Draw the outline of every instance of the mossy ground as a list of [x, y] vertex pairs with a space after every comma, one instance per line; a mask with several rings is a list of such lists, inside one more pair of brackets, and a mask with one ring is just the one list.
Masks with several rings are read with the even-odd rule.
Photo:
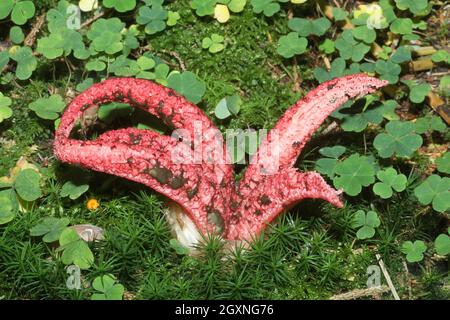
[[[356, 199], [347, 198], [348, 203], [344, 209], [336, 209], [319, 201], [306, 201], [281, 217], [259, 238], [254, 241], [249, 251], [238, 250], [233, 256], [224, 254], [219, 239], [209, 239], [197, 258], [178, 254], [169, 244], [171, 234], [162, 212], [164, 205], [162, 198], [146, 188], [117, 178], [62, 165], [52, 157], [51, 147], [53, 124], [39, 119], [26, 107], [50, 87], [63, 91], [68, 87], [74, 87], [80, 79], [67, 74], [64, 69], [48, 70], [43, 66], [29, 85], [7, 84], [15, 96], [12, 120], [1, 124], [2, 139], [11, 142], [6, 148], [6, 141], [0, 149], [0, 176], [5, 175], [21, 156], [25, 155], [48, 169], [49, 179], [45, 189], [46, 196], [29, 212], [20, 214], [10, 223], [0, 227], [0, 297], [7, 299], [88, 299], [93, 289], [69, 290], [66, 286], [66, 266], [55, 258], [55, 247], [44, 244], [40, 238], [31, 237], [29, 230], [44, 216], [69, 217], [72, 224], [91, 223], [106, 229], [106, 240], [92, 244], [96, 264], [89, 270], [81, 272], [86, 285], [97, 276], [111, 272], [126, 287], [128, 298], [149, 299], [219, 299], [223, 298], [308, 299], [327, 298], [338, 293], [366, 287], [367, 267], [376, 263], [375, 253], [380, 253], [402, 298], [447, 298], [449, 289], [445, 289], [447, 262], [434, 262], [427, 258], [425, 263], [405, 269], [405, 260], [400, 248], [402, 241], [417, 238], [433, 241], [445, 220], [430, 209], [424, 211], [412, 194], [415, 176], [422, 174], [416, 169], [409, 179], [411, 184], [407, 191], [387, 202], [375, 199], [371, 193], [363, 193]], [[265, 19], [256, 15], [248, 8], [225, 25], [195, 16], [184, 1], [178, 1], [170, 6], [178, 10], [182, 18], [178, 25], [154, 37], [148, 44], [150, 51], [179, 69], [181, 63], [169, 52], [174, 51], [188, 70], [198, 74], [206, 83], [207, 91], [201, 106], [213, 118], [213, 108], [223, 96], [240, 93], [244, 101], [240, 115], [227, 122], [216, 121], [220, 128], [270, 128], [284, 111], [305, 92], [294, 90], [294, 74], [298, 74], [306, 93], [313, 85], [312, 69], [316, 66], [313, 52], [298, 60], [296, 65], [286, 64], [276, 52], [276, 44], [271, 41], [271, 32], [286, 30], [283, 13], [277, 18]], [[361, 134], [330, 136], [325, 139], [312, 141], [302, 158], [300, 169], [312, 169], [319, 147], [341, 143], [352, 149], [364, 152], [364, 141], [373, 141], [370, 130]], [[352, 214], [358, 209], [370, 210], [375, 207], [382, 222], [375, 238], [363, 241], [355, 240], [355, 231], [350, 227]], [[90, 191], [76, 202], [60, 197], [61, 179], [69, 171], [74, 175], [90, 176]], [[211, 54], [201, 48], [201, 39], [215, 32], [227, 36], [226, 48], [222, 54]], [[100, 208], [92, 213], [85, 207], [87, 197], [100, 200]], [[424, 158], [421, 168], [426, 169], [428, 162]], [[30, 149], [33, 144], [38, 146], [37, 152]]]

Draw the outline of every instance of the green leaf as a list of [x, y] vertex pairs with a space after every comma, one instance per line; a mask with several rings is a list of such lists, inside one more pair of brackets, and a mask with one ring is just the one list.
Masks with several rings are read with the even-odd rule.
[[450, 152], [446, 152], [443, 156], [437, 159], [436, 158], [436, 163], [438, 171], [441, 171], [439, 172], [450, 174]]
[[367, 157], [354, 154], [345, 160], [337, 164], [335, 168], [335, 172], [336, 176], [333, 180], [334, 186], [338, 189], [343, 189], [349, 196], [355, 196], [361, 192], [363, 186], [368, 186], [374, 182], [375, 170], [373, 164], [369, 161]]
[[345, 30], [342, 34], [335, 42], [335, 47], [339, 50], [340, 56], [346, 60], [350, 59], [355, 62], [358, 62], [362, 60], [367, 52], [369, 52], [370, 48], [371, 47], [356, 41], [353, 37], [351, 30]]
[[103, 5], [108, 8], [113, 8], [117, 11], [122, 13], [125, 12], [133, 10], [136, 6], [136, 0], [103, 0]]
[[214, 13], [215, 3], [216, 5], [216, 0], [192, 0], [191, 3], [191, 8], [195, 10], [197, 15], [200, 16], [212, 15]]
[[427, 83], [421, 84], [417, 84], [414, 82], [406, 82], [409, 87], [410, 91], [409, 97], [412, 102], [417, 103], [422, 103], [425, 99], [425, 98], [431, 90], [431, 86]]
[[325, 39], [325, 40], [319, 47], [319, 49], [323, 52], [327, 54], [330, 54], [334, 52], [335, 50], [335, 46], [334, 41], [333, 41], [329, 39]]
[[168, 11], [161, 6], [163, 5], [158, 4], [154, 4], [150, 7], [144, 6], [139, 9], [139, 13], [136, 19], [137, 23], [141, 25], [145, 25], [145, 32], [148, 34], [154, 34], [160, 32], [166, 28], [166, 22], [165, 22], [168, 17]]
[[400, 65], [397, 64], [390, 60], [387, 61], [379, 60], [375, 63], [375, 71], [379, 74], [381, 75], [381, 79], [389, 81], [390, 84], [394, 84], [398, 82], [399, 78], [399, 74], [401, 73], [401, 69]]
[[312, 35], [321, 36], [325, 34], [327, 30], [332, 26], [329, 20], [325, 18], [321, 18], [313, 20], [301, 18], [294, 18], [288, 21], [288, 27], [299, 34], [299, 36], [306, 37]]
[[323, 156], [335, 159], [337, 159], [346, 152], [346, 147], [338, 145], [337, 146], [331, 147], [325, 147], [320, 149], [319, 152]]
[[115, 54], [123, 49], [122, 37], [121, 33], [125, 25], [120, 19], [116, 18], [104, 19], [103, 18], [96, 21], [92, 24], [91, 28], [87, 34], [87, 36], [91, 41], [91, 49], [92, 49], [98, 52], [105, 52], [108, 54]]
[[220, 35], [216, 34], [212, 34], [211, 37], [205, 37], [202, 41], [202, 48], [207, 49], [209, 49], [209, 52], [214, 53], [216, 53], [222, 51], [225, 47], [223, 43], [224, 39], [224, 37]]
[[380, 225], [380, 220], [376, 212], [370, 211], [366, 213], [362, 210], [358, 210], [355, 214], [353, 218], [352, 227], [355, 228], [360, 228], [356, 234], [358, 239], [368, 239], [373, 237], [375, 233], [375, 229]]
[[342, 146], [338, 145], [333, 147], [325, 147], [320, 149], [319, 152], [322, 155], [329, 158], [322, 158], [317, 160], [315, 164], [315, 170], [321, 173], [326, 175], [332, 179], [334, 178], [335, 174], [335, 169], [338, 162], [338, 158], [344, 154], [346, 150], [346, 148]]
[[87, 184], [79, 184], [72, 181], [67, 181], [62, 187], [60, 194], [63, 197], [68, 197], [72, 200], [74, 200], [78, 198], [89, 189], [89, 185]]
[[62, 262], [67, 265], [73, 264], [77, 265], [81, 269], [89, 269], [94, 261], [94, 257], [87, 243], [82, 240], [76, 232], [76, 231], [70, 228], [65, 228], [62, 232], [59, 238], [60, 247], [55, 251], [59, 252], [63, 251], [61, 258]]
[[263, 13], [265, 16], [270, 17], [274, 15], [276, 13], [281, 9], [280, 5], [275, 1], [277, 0], [252, 0], [251, 3], [253, 7], [253, 12], [258, 13]]
[[5, 66], [9, 63], [9, 55], [8, 51], [0, 51], [0, 72], [2, 71]]
[[91, 300], [122, 300], [125, 289], [122, 285], [117, 283], [117, 281], [113, 275], [109, 274], [110, 275], [106, 275], [99, 277], [95, 278], [92, 285], [94, 289], [101, 293], [94, 293], [91, 298]]
[[40, 118], [50, 120], [54, 120], [58, 118], [60, 113], [64, 110], [65, 104], [61, 96], [56, 93], [48, 98], [41, 98], [30, 104], [29, 108], [35, 112]]
[[0, 193], [0, 225], [5, 224], [9, 222], [14, 219], [15, 215], [14, 208], [11, 198], [11, 194], [12, 190], [10, 189], [6, 189], [8, 190], [1, 190]]
[[15, 1], [13, 0], [4, 0], [0, 1], [0, 20], [5, 19], [11, 12], [15, 4]]
[[231, 12], [238, 13], [243, 11], [246, 4], [247, 0], [231, 0], [227, 5]]
[[308, 43], [307, 39], [299, 36], [296, 32], [292, 32], [285, 36], [282, 36], [279, 40], [277, 51], [279, 54], [286, 58], [290, 58], [296, 55], [304, 53], [306, 50]]
[[440, 62], [446, 62], [450, 64], [450, 53], [445, 50], [438, 50], [433, 54], [431, 58], [433, 62], [439, 63]]
[[329, 72], [322, 68], [315, 68], [313, 71], [315, 77], [320, 83], [339, 77], [346, 75], [360, 73], [359, 64], [355, 63], [351, 64], [347, 70], [346, 67], [346, 62], [344, 58], [339, 57], [334, 60], [331, 64], [331, 69]]
[[436, 253], [439, 255], [445, 256], [449, 254], [450, 252], [450, 237], [446, 234], [440, 234], [435, 240], [435, 245]]
[[400, 10], [407, 10], [409, 9], [412, 13], [416, 15], [422, 12], [427, 9], [428, 4], [428, 0], [395, 0], [395, 2], [397, 6]]
[[33, 51], [28, 47], [21, 47], [11, 55], [11, 59], [17, 62], [16, 75], [20, 80], [25, 80], [31, 77], [32, 73], [36, 69], [37, 65], [37, 61], [33, 54]]
[[332, 11], [333, 17], [335, 21], [345, 21], [348, 15], [347, 11], [344, 10], [340, 8], [334, 7], [333, 6]]
[[239, 96], [235, 95], [231, 96], [227, 96], [220, 100], [220, 102], [216, 105], [215, 112], [216, 117], [220, 119], [225, 119], [232, 115], [236, 115], [239, 111], [240, 110], [241, 100]]
[[175, 239], [171, 239], [170, 242], [170, 246], [175, 250], [178, 255], [186, 255], [190, 253], [189, 248], [186, 247], [182, 245], [179, 241]]
[[405, 46], [401, 46], [393, 53], [391, 57], [391, 61], [396, 64], [400, 64], [411, 60], [411, 48]]
[[169, 26], [175, 26], [180, 18], [181, 18], [179, 13], [177, 12], [168, 11], [168, 16], [166, 24]]
[[50, 243], [58, 240], [63, 230], [65, 230], [70, 222], [69, 218], [60, 218], [48, 217], [40, 220], [37, 225], [30, 229], [30, 236], [44, 236], [43, 239], [44, 242]]
[[407, 177], [402, 174], [397, 174], [396, 170], [392, 168], [387, 169], [383, 170], [377, 172], [377, 178], [382, 182], [377, 182], [373, 187], [373, 192], [378, 195], [383, 199], [389, 199], [393, 194], [393, 189], [397, 192], [401, 192], [401, 191], [405, 190], [407, 182]]
[[431, 203], [434, 210], [438, 212], [443, 212], [447, 211], [450, 207], [450, 178], [445, 177], [441, 177], [433, 174], [429, 177], [417, 187], [415, 188], [414, 193], [417, 198], [421, 204], [426, 205]]
[[420, 118], [419, 118], [414, 122], [415, 132], [419, 134], [423, 134], [427, 132], [437, 131], [441, 132], [445, 132], [447, 125], [443, 122], [441, 118], [437, 116], [428, 116]]
[[10, 30], [10, 38], [13, 43], [18, 44], [22, 43], [24, 40], [25, 36], [22, 30], [19, 26], [13, 26]]
[[411, 263], [415, 262], [419, 262], [424, 258], [423, 253], [427, 250], [426, 246], [424, 242], [420, 240], [416, 240], [414, 243], [410, 241], [407, 241], [403, 243], [401, 250], [405, 255], [406, 253], [406, 260]]
[[173, 73], [169, 76], [168, 81], [168, 87], [173, 89], [185, 97], [190, 101], [195, 104], [200, 102], [206, 90], [205, 84], [201, 81], [198, 78], [194, 73], [187, 71], [182, 73]]
[[12, 103], [11, 99], [9, 97], [5, 97], [0, 91], [0, 123], [4, 120], [10, 118], [13, 114], [13, 112], [10, 106]]
[[390, 25], [390, 29], [393, 33], [405, 35], [407, 34], [411, 34], [413, 31], [413, 22], [411, 19], [407, 18], [398, 18]]
[[25, 169], [20, 171], [14, 183], [14, 188], [20, 197], [21, 198], [26, 201], [34, 201], [42, 196], [40, 185], [40, 174], [32, 169]]
[[381, 133], [376, 136], [373, 143], [374, 147], [378, 150], [380, 157], [385, 158], [391, 157], [394, 154], [400, 157], [409, 157], [421, 146], [423, 141], [421, 136], [415, 133], [413, 124], [409, 122], [391, 121], [386, 126], [386, 133]]
[[35, 7], [32, 1], [20, 1], [15, 3], [14, 7], [11, 14], [11, 18], [15, 24], [19, 25], [23, 25], [30, 19], [34, 16], [35, 12]]
[[377, 35], [374, 29], [369, 29], [367, 26], [363, 25], [364, 26], [359, 26], [355, 28], [352, 30], [353, 36], [354, 38], [369, 44], [373, 43], [375, 40]]
[[87, 50], [84, 44], [82, 36], [79, 32], [65, 28], [62, 28], [52, 33], [47, 37], [45, 37], [38, 39], [37, 51], [42, 54], [48, 59], [55, 59], [61, 56], [67, 56], [73, 52], [75, 57], [81, 60], [83, 60], [89, 56], [89, 54], [86, 55]]

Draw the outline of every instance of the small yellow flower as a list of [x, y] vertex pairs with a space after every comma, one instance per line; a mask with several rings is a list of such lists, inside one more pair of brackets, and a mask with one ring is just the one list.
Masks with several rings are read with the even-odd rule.
[[92, 211], [96, 210], [100, 205], [98, 201], [95, 199], [89, 199], [86, 205], [87, 208]]

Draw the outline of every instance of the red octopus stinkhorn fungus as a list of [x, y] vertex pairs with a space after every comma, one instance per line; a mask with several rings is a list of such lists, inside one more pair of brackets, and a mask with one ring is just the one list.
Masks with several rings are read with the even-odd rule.
[[[343, 205], [338, 192], [329, 186], [317, 172], [298, 172], [294, 165], [297, 158], [305, 145], [327, 116], [348, 100], [371, 93], [388, 83], [361, 73], [336, 79], [323, 83], [286, 111], [276, 125], [262, 142], [256, 154], [252, 159], [241, 181], [236, 183], [233, 176], [233, 167], [229, 162], [227, 152], [220, 132], [202, 110], [170, 89], [146, 80], [127, 78], [114, 78], [95, 85], [76, 97], [65, 111], [55, 137], [54, 152], [61, 161], [121, 177], [144, 184], [176, 202], [199, 234], [216, 233], [228, 240], [248, 240], [256, 235], [281, 212], [305, 198], [321, 198], [339, 207]], [[159, 118], [172, 129], [182, 132], [182, 139], [148, 130], [129, 128], [108, 131], [92, 141], [73, 140], [70, 135], [77, 121], [86, 110], [110, 102], [123, 102], [142, 109]], [[198, 161], [174, 161], [174, 155], [190, 154]], [[201, 138], [200, 148], [193, 148], [191, 141]], [[188, 243], [193, 244], [199, 239], [189, 239]]]

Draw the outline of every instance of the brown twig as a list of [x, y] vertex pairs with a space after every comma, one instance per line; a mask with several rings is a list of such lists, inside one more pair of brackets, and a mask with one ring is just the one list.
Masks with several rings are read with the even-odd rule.
[[389, 288], [386, 286], [375, 286], [377, 287], [373, 287], [364, 289], [357, 289], [344, 293], [335, 295], [331, 297], [330, 296], [330, 300], [352, 300], [364, 297], [371, 296], [373, 297], [389, 291]]
[[186, 66], [184, 62], [178, 54], [178, 53], [174, 51], [162, 50], [161, 51], [161, 52], [169, 55], [177, 60], [179, 64], [182, 71], [187, 71]]
[[32, 47], [34, 44], [35, 43], [37, 34], [38, 34], [45, 22], [45, 20], [46, 14], [41, 14], [36, 20], [31, 30], [26, 37], [24, 41], [24, 45], [30, 47]]

